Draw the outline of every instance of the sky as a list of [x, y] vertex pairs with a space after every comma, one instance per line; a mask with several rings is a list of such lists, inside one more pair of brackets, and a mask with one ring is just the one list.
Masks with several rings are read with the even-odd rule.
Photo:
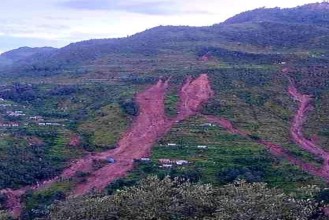
[[273, 1], [265, 0], [1, 0], [0, 5], [0, 53], [23, 46], [36, 47], [48, 46], [57, 47], [62, 47], [72, 42], [91, 39], [125, 37], [159, 25], [175, 25], [206, 26], [221, 22], [241, 12], [262, 7], [279, 7], [286, 8], [315, 2], [318, 0], [277, 0]]

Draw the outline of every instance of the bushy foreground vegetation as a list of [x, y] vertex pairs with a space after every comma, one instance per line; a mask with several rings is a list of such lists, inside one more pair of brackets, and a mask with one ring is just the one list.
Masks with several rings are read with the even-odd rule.
[[[194, 77], [202, 73], [208, 73], [215, 96], [203, 106], [202, 114], [216, 115], [230, 120], [239, 128], [251, 133], [254, 139], [260, 138], [280, 144], [297, 156], [316, 165], [323, 162], [300, 150], [291, 140], [289, 128], [297, 106], [287, 92], [288, 81], [280, 69], [288, 69], [299, 90], [315, 96], [315, 107], [304, 127], [305, 137], [314, 139], [326, 150], [329, 145], [329, 77], [327, 65], [329, 55], [328, 20], [327, 11], [313, 9], [322, 5], [315, 5], [288, 10], [274, 9], [261, 9], [241, 14], [221, 24], [208, 27], [158, 27], [127, 38], [94, 40], [72, 44], [64, 48], [30, 56], [26, 61], [19, 61], [10, 69], [1, 69], [0, 101], [0, 123], [18, 123], [19, 127], [0, 127], [0, 189], [24, 187], [56, 176], [74, 159], [82, 157], [87, 153], [113, 148], [138, 112], [138, 106], [134, 101], [134, 93], [141, 91], [161, 78], [170, 78], [165, 110], [169, 116], [177, 115], [180, 86], [188, 76]], [[156, 218], [205, 218], [234, 219], [269, 217], [278, 218], [309, 218], [315, 211], [314, 204], [301, 200], [294, 200], [277, 190], [266, 188], [262, 181], [288, 192], [296, 191], [296, 187], [310, 185], [325, 186], [324, 181], [305, 173], [283, 159], [272, 156], [261, 146], [215, 126], [204, 126], [205, 122], [199, 116], [178, 124], [166, 135], [156, 143], [149, 163], [136, 163], [136, 167], [127, 177], [111, 183], [106, 190], [111, 196], [80, 198], [61, 203], [54, 208], [51, 216], [55, 219], [99, 219], [88, 214], [94, 208], [102, 219], [140, 217], [151, 218], [152, 212]], [[22, 219], [34, 219], [49, 215], [49, 206], [56, 200], [65, 199], [77, 182], [84, 181], [90, 174], [82, 173], [77, 177], [36, 192], [28, 192], [23, 199], [25, 207]], [[214, 187], [206, 185], [180, 184], [176, 181], [151, 179], [144, 180], [139, 186], [133, 186], [148, 175], [179, 177], [204, 184], [211, 183]], [[189, 160], [190, 164], [169, 169], [161, 169], [159, 162], [161, 158]], [[317, 201], [324, 200], [329, 204], [328, 191], [324, 190], [316, 196]], [[26, 116], [9, 117], [7, 111], [23, 110]], [[39, 126], [38, 122], [56, 122], [62, 126]], [[236, 179], [245, 179], [248, 183], [232, 184]], [[43, 121], [33, 121], [30, 116], [42, 116]], [[146, 212], [140, 209], [137, 202], [146, 205]], [[72, 137], [78, 137], [76, 144], [70, 144]], [[197, 145], [207, 145], [206, 149], [198, 149]], [[176, 147], [168, 147], [168, 143], [176, 143]], [[155, 197], [156, 193], [163, 193], [161, 198]], [[131, 187], [117, 193], [124, 186]], [[0, 219], [7, 214], [0, 212]], [[160, 201], [164, 203], [163, 207], [158, 205]], [[290, 209], [296, 215], [291, 217]], [[276, 205], [272, 210], [270, 203]], [[301, 203], [309, 208], [303, 209]], [[155, 185], [161, 186], [157, 191]], [[11, 56], [20, 51], [14, 51]]]
[[6, 220], [10, 219], [10, 215], [4, 211], [0, 211], [0, 220]]
[[64, 202], [54, 205], [50, 215], [50, 219], [59, 220], [75, 219], [94, 220], [117, 219], [238, 219], [321, 219], [320, 205], [312, 200], [307, 200], [297, 199], [285, 194], [280, 190], [268, 188], [265, 183], [259, 183], [249, 184], [242, 181], [220, 187], [216, 187], [206, 184], [193, 184], [189, 182], [178, 179], [173, 180], [167, 177], [161, 180], [156, 177], [149, 177], [141, 181], [139, 185], [125, 188], [109, 196], [93, 196], [70, 199]]

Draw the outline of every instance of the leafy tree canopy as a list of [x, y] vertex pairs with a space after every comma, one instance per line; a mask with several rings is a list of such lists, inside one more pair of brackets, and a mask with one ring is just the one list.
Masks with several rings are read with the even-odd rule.
[[194, 184], [176, 179], [172, 180], [168, 177], [161, 180], [156, 177], [149, 177], [136, 186], [129, 187], [117, 192], [113, 195], [101, 197], [96, 196], [82, 197], [75, 198], [58, 204], [53, 207], [50, 218], [59, 220], [76, 219], [91, 219], [95, 220], [116, 219], [274, 219], [320, 219], [319, 205], [312, 200], [301, 200], [295, 199], [285, 194], [280, 190], [268, 188], [265, 183], [259, 183], [249, 184], [242, 181], [216, 188], [208, 184]]

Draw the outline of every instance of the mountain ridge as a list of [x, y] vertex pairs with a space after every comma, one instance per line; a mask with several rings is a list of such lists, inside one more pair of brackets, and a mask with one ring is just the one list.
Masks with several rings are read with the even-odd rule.
[[[297, 188], [311, 185], [319, 187], [322, 199], [328, 195], [329, 126], [329, 29], [323, 21], [327, 18], [327, 11], [324, 6], [313, 5], [291, 9], [259, 9], [237, 15], [227, 22], [205, 27], [171, 26], [159, 26], [126, 38], [90, 40], [74, 43], [62, 48], [26, 56], [1, 69], [0, 102], [0, 152], [0, 206], [7, 208], [17, 217], [21, 214], [23, 219], [39, 219], [48, 216], [55, 201], [98, 190], [110, 195], [135, 184], [146, 176], [155, 175], [162, 178], [168, 175], [173, 179], [188, 179], [192, 182], [205, 183], [215, 185], [231, 184], [237, 180], [245, 179], [249, 183], [263, 182], [287, 192], [297, 193], [296, 197], [307, 196]], [[84, 210], [84, 204], [72, 202]], [[310, 194], [306, 198], [314, 199]]]
[[[208, 47], [214, 47], [227, 50], [234, 55], [236, 52], [243, 53], [273, 53], [271, 54], [302, 52], [314, 51], [316, 53], [321, 53], [329, 50], [329, 10], [327, 10], [329, 3], [316, 3], [298, 7], [285, 9], [275, 8], [262, 8], [242, 13], [232, 17], [221, 23], [210, 26], [200, 27], [178, 26], [158, 26], [125, 38], [103, 39], [94, 39], [70, 44], [57, 50], [51, 50], [46, 53], [37, 53], [18, 59], [11, 60], [11, 65], [7, 66], [4, 72], [12, 74], [20, 74], [28, 72], [32, 74], [50, 75], [59, 74], [64, 70], [75, 69], [84, 66], [89, 66], [98, 60], [105, 60], [110, 56], [161, 56], [165, 54], [177, 53], [178, 50], [187, 53], [200, 54], [201, 51]], [[5, 54], [16, 52], [14, 51], [1, 54], [0, 59], [6, 58]], [[246, 46], [254, 49], [250, 51]], [[315, 58], [310, 55], [310, 59]], [[242, 43], [245, 47], [240, 46]]]
[[329, 17], [328, 15], [329, 11], [329, 2], [324, 2], [322, 3], [318, 3], [308, 4], [292, 8], [278, 8], [280, 7], [272, 8], [260, 8], [244, 12], [243, 12], [228, 19], [223, 23], [231, 24], [235, 23], [252, 22], [250, 21], [257, 22], [272, 21], [287, 23], [299, 23], [303, 22], [303, 24], [314, 24], [314, 23], [328, 27]]

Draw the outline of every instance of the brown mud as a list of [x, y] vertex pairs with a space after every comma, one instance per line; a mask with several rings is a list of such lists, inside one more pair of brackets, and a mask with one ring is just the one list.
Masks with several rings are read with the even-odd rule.
[[[207, 74], [202, 74], [196, 79], [188, 78], [186, 82], [181, 88], [180, 93], [179, 112], [175, 118], [170, 118], [166, 116], [164, 104], [168, 81], [159, 80], [155, 85], [136, 95], [136, 101], [139, 106], [139, 113], [132, 125], [123, 135], [115, 149], [99, 153], [92, 153], [72, 163], [70, 167], [64, 170], [62, 174], [55, 178], [38, 184], [33, 186], [29, 186], [16, 190], [5, 189], [0, 191], [7, 196], [7, 207], [14, 217], [18, 217], [22, 212], [21, 196], [29, 190], [37, 190], [48, 187], [55, 182], [59, 180], [72, 178], [79, 172], [89, 173], [85, 181], [76, 185], [71, 195], [82, 195], [92, 191], [101, 191], [111, 182], [116, 179], [123, 177], [134, 167], [134, 160], [144, 157], [150, 157], [152, 146], [170, 130], [175, 124], [187, 119], [192, 116], [198, 114], [203, 103], [207, 102], [213, 95], [213, 94]], [[306, 138], [302, 131], [303, 126], [307, 118], [307, 114], [312, 108], [312, 97], [299, 92], [291, 79], [289, 78], [290, 84], [288, 92], [299, 105], [291, 125], [290, 131], [292, 139], [301, 149], [323, 159], [323, 165], [319, 167], [295, 157], [282, 146], [270, 142], [265, 140], [252, 138], [251, 134], [237, 128], [227, 119], [221, 117], [211, 116], [203, 116], [210, 122], [219, 125], [231, 133], [243, 136], [266, 147], [267, 150], [275, 156], [285, 159], [298, 166], [303, 170], [311, 174], [322, 178], [329, 182], [329, 153], [316, 144], [314, 140]], [[95, 170], [94, 164], [99, 161], [103, 161], [113, 157], [116, 163], [109, 163], [102, 167]], [[74, 144], [78, 141], [74, 138]]]
[[[124, 134], [118, 143], [115, 149], [100, 153], [88, 154], [87, 156], [72, 163], [70, 167], [64, 170], [62, 174], [55, 178], [37, 185], [25, 187], [18, 190], [12, 190], [8, 189], [0, 191], [7, 196], [7, 207], [13, 216], [17, 217], [21, 214], [22, 208], [20, 197], [29, 190], [36, 190], [50, 186], [52, 183], [62, 179], [67, 179], [73, 177], [79, 172], [91, 173], [83, 183], [77, 184], [72, 193], [74, 195], [80, 195], [85, 194], [94, 190], [99, 191], [103, 190], [111, 181], [125, 176], [134, 166], [134, 160], [150, 156], [152, 146], [172, 128], [174, 124], [186, 119], [198, 113], [201, 106], [213, 95], [208, 78], [207, 74], [201, 74], [197, 79], [193, 80], [190, 77], [181, 88], [180, 95], [179, 112], [175, 118], [168, 118], [165, 113], [165, 108], [164, 104], [168, 81], [159, 80], [157, 83], [146, 90], [136, 95], [136, 101], [139, 106], [139, 114], [130, 128]], [[113, 157], [116, 163], [110, 163], [99, 169], [95, 170], [93, 166], [95, 162], [106, 160]]]
[[[303, 130], [303, 126], [307, 119], [307, 113], [313, 109], [312, 103], [313, 99], [312, 96], [300, 93], [296, 87], [292, 79], [287, 75], [290, 85], [288, 89], [288, 93], [294, 100], [298, 102], [298, 108], [293, 120], [291, 124], [290, 131], [292, 139], [299, 147], [300, 149], [310, 153], [317, 157], [322, 159], [323, 163], [321, 167], [318, 167], [310, 163], [304, 161], [294, 156], [282, 146], [270, 142], [265, 140], [259, 139], [256, 140], [252, 139], [248, 132], [235, 128], [231, 122], [227, 119], [213, 116], [205, 116], [208, 121], [216, 124], [222, 127], [227, 130], [231, 133], [240, 135], [256, 142], [264, 146], [274, 155], [278, 157], [282, 157], [288, 160], [293, 164], [299, 166], [303, 170], [311, 174], [324, 179], [329, 183], [329, 153], [316, 144], [314, 138], [308, 139], [305, 137], [302, 131]], [[286, 70], [281, 71], [286, 75]]]

